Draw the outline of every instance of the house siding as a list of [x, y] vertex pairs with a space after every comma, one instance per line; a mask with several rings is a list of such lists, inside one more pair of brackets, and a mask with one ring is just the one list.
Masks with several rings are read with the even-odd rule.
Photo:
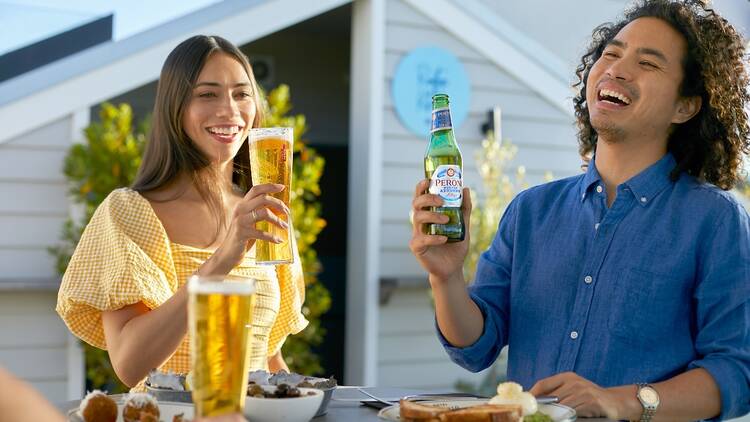
[[[0, 364], [19, 377], [28, 381], [51, 401], [58, 402], [81, 396], [82, 372], [72, 374], [70, 362], [80, 362], [80, 349], [55, 311], [57, 274], [54, 259], [47, 250], [58, 243], [63, 223], [69, 214], [66, 182], [61, 170], [65, 155], [72, 142], [74, 120], [72, 115], [50, 123], [0, 145], [0, 198], [4, 198], [0, 203]], [[46, 288], [29, 291], [18, 286], [25, 283]], [[14, 289], [7, 288], [13, 283]]]
[[378, 384], [389, 386], [431, 388], [452, 388], [458, 380], [477, 382], [483, 374], [473, 374], [450, 362], [435, 336], [434, 313], [429, 297], [425, 274], [409, 251], [408, 246], [411, 230], [408, 218], [414, 185], [424, 177], [422, 163], [428, 135], [417, 137], [405, 128], [396, 114], [391, 93], [391, 82], [399, 61], [413, 48], [428, 45], [438, 45], [456, 55], [463, 64], [470, 80], [471, 98], [468, 116], [461, 126], [456, 128], [456, 136], [463, 155], [465, 184], [473, 189], [482, 190], [476, 162], [482, 141], [481, 124], [486, 121], [488, 111], [498, 105], [502, 110], [502, 135], [518, 147], [518, 154], [508, 170], [512, 172], [522, 164], [526, 169], [526, 184], [531, 185], [542, 183], [546, 172], [551, 171], [555, 177], [565, 177], [580, 172], [573, 119], [499, 67], [401, 0], [389, 0], [386, 4], [386, 63], [385, 76], [383, 174], [395, 183], [384, 183], [382, 190], [380, 267], [380, 278], [412, 279], [425, 278], [425, 283], [421, 287], [398, 287], [389, 302], [379, 310]]

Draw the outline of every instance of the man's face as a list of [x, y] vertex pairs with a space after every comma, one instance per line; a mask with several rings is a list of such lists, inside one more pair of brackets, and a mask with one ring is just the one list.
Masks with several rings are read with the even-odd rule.
[[594, 63], [589, 74], [586, 89], [586, 98], [592, 126], [604, 141], [613, 142], [628, 139], [667, 139], [670, 125], [677, 120], [679, 88], [683, 78], [683, 59], [686, 53], [686, 40], [666, 22], [656, 18], [647, 17], [637, 19], [625, 26], [605, 48], [600, 58]]

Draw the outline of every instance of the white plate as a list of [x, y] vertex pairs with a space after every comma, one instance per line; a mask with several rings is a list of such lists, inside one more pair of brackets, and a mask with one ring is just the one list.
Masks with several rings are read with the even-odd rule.
[[[192, 419], [194, 416], [194, 409], [192, 404], [172, 402], [157, 402], [160, 410], [160, 420], [164, 422], [171, 422], [174, 416], [182, 413], [185, 419]], [[83, 422], [83, 418], [78, 415], [78, 408], [69, 410], [67, 414], [69, 422]], [[118, 400], [118, 422], [123, 422], [122, 413], [124, 403], [120, 400]]]
[[[538, 410], [550, 416], [554, 422], [571, 422], [576, 420], [576, 411], [569, 407], [561, 404], [542, 404], [538, 405]], [[438, 401], [420, 402], [420, 404], [424, 404], [453, 409], [464, 408], [488, 403], [487, 400], [453, 400], [449, 401], [443, 400]], [[393, 405], [380, 410], [378, 416], [382, 419], [397, 422], [401, 420], [399, 416], [399, 405]]]

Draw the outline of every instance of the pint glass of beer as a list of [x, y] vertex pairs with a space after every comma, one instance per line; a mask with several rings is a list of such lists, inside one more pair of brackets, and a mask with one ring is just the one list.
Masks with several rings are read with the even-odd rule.
[[[290, 202], [293, 147], [293, 129], [286, 127], [275, 127], [273, 128], [259, 128], [251, 129], [249, 133], [249, 149], [252, 181], [254, 185], [271, 183], [284, 185], [287, 187], [282, 191], [271, 195], [281, 200], [288, 206]], [[277, 244], [262, 240], [255, 241], [256, 261], [259, 264], [267, 264], [272, 265], [294, 263], [294, 256], [292, 250], [294, 235], [289, 231], [264, 221], [256, 223], [256, 229], [270, 233], [285, 240], [281, 243]], [[288, 223], [286, 215], [282, 214], [280, 218]]]
[[255, 288], [254, 280], [228, 277], [217, 278], [194, 276], [188, 280], [189, 310], [189, 329], [191, 353], [192, 381], [192, 394], [196, 417], [205, 417], [237, 412], [242, 413], [245, 401], [248, 379], [249, 341]]

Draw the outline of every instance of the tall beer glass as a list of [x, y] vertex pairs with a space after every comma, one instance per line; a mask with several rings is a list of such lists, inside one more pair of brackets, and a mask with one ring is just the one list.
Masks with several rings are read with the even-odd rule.
[[196, 417], [214, 416], [229, 413], [237, 412], [241, 413], [244, 407], [248, 378], [249, 349], [248, 344], [254, 298], [255, 280], [232, 277], [217, 278], [194, 276], [188, 280], [189, 310], [189, 329], [193, 378], [191, 387]]
[[[251, 129], [249, 135], [249, 149], [252, 181], [254, 185], [270, 183], [286, 185], [286, 188], [282, 191], [271, 195], [281, 200], [288, 206], [290, 202], [293, 147], [293, 129], [286, 127], [275, 127], [273, 128], [261, 128]], [[277, 244], [262, 240], [255, 241], [256, 263], [261, 264], [288, 264], [294, 262], [292, 247], [295, 238], [291, 232], [264, 221], [256, 223], [257, 229], [270, 233], [284, 240], [282, 243]], [[282, 214], [280, 218], [288, 223], [286, 215]]]

